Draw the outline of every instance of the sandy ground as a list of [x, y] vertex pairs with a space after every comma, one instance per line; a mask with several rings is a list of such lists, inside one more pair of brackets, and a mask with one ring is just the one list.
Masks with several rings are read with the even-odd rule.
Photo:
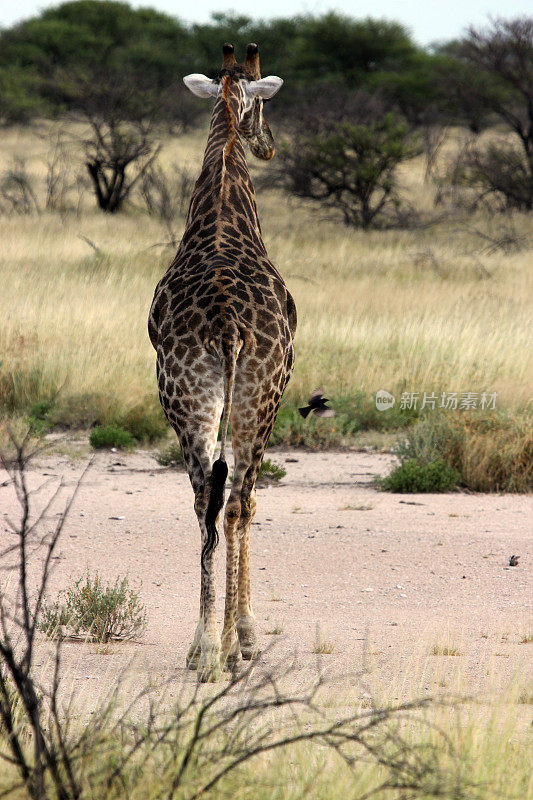
[[[252, 591], [261, 647], [276, 643], [263, 657], [274, 664], [296, 659], [295, 680], [303, 685], [317, 670], [317, 657], [313, 652], [317, 634], [331, 642], [334, 651], [320, 658], [335, 684], [347, 684], [361, 667], [369, 667], [374, 688], [396, 698], [412, 692], [430, 693], [462, 687], [474, 692], [505, 685], [516, 677], [530, 686], [533, 679], [533, 644], [520, 641], [533, 633], [532, 529], [533, 509], [531, 496], [451, 493], [447, 495], [392, 495], [374, 491], [372, 476], [388, 471], [391, 456], [356, 452], [316, 453], [269, 451], [269, 457], [286, 468], [287, 476], [277, 485], [258, 488], [258, 511], [252, 529]], [[148, 613], [147, 629], [138, 642], [103, 647], [72, 641], [64, 645], [64, 665], [82, 692], [99, 693], [116, 682], [118, 673], [128, 664], [133, 681], [138, 688], [149, 679], [162, 680], [175, 670], [175, 681], [195, 681], [195, 674], [184, 669], [185, 654], [197, 620], [199, 585], [199, 536], [187, 474], [159, 467], [151, 453], [98, 453], [80, 488], [59, 544], [50, 590], [51, 598], [90, 568], [107, 580], [128, 573], [132, 587], [138, 588]], [[49, 481], [34, 499], [38, 509], [62, 476], [70, 492], [88, 459], [41, 455], [28, 475], [32, 488]], [[9, 542], [6, 518], [17, 518], [17, 505], [6, 475], [0, 473], [0, 543]], [[219, 569], [219, 619], [221, 623], [224, 596], [223, 569]], [[518, 567], [507, 566], [511, 553], [521, 556]], [[41, 644], [38, 658], [44, 665], [48, 644]], [[55, 504], [50, 513], [51, 521], [62, 505]], [[441, 655], [444, 646], [457, 655]], [[222, 538], [218, 564], [224, 559]]]

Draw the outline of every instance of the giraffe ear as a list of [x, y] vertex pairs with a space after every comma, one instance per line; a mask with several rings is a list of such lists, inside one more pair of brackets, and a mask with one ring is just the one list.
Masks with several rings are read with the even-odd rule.
[[283, 84], [283, 80], [276, 76], [267, 76], [267, 77], [244, 84], [246, 93], [252, 97], [259, 97], [263, 99], [269, 99], [277, 93]]
[[219, 93], [220, 89], [220, 85], [213, 80], [202, 74], [195, 74], [186, 75], [183, 79], [185, 84], [194, 95], [203, 98], [216, 97]]

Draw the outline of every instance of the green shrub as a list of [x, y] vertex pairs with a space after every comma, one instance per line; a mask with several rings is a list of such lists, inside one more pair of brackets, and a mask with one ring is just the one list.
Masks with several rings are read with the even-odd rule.
[[130, 433], [137, 441], [152, 443], [164, 437], [168, 431], [168, 424], [160, 405], [153, 402], [148, 398], [142, 403], [135, 406], [115, 421], [117, 425]]
[[95, 449], [101, 449], [114, 447], [124, 449], [135, 447], [135, 440], [131, 433], [115, 425], [108, 425], [106, 426], [96, 426], [92, 431], [90, 435], [90, 444]]
[[55, 403], [51, 400], [44, 400], [33, 404], [29, 410], [28, 417], [28, 423], [31, 431], [38, 434], [44, 434], [54, 426], [50, 418], [50, 414]]
[[[269, 459], [264, 459], [259, 470], [256, 482], [262, 484], [277, 483], [286, 475], [286, 470], [281, 466], [273, 462]], [[230, 482], [233, 482], [234, 478], [234, 474], [231, 474], [229, 478]]]
[[[44, 430], [56, 427], [67, 428], [86, 428], [96, 425], [100, 427], [120, 429], [129, 433], [134, 440], [143, 443], [152, 443], [165, 436], [168, 430], [168, 424], [156, 397], [148, 396], [142, 401], [122, 414], [111, 398], [97, 393], [69, 394], [60, 394], [52, 400], [35, 399], [29, 406], [28, 413], [30, 423], [35, 430]], [[6, 381], [4, 391], [6, 395], [4, 402], [11, 410], [22, 402], [28, 402], [21, 396], [24, 385], [27, 390], [31, 384], [37, 382], [36, 388], [39, 388], [39, 374], [26, 375], [24, 381], [20, 375], [10, 376]], [[111, 442], [99, 446], [125, 446]], [[2, 400], [2, 388], [0, 384], [0, 403]]]
[[446, 492], [451, 491], [456, 488], [460, 478], [460, 474], [441, 460], [431, 462], [426, 464], [420, 463], [414, 459], [409, 459], [393, 469], [389, 475], [378, 481], [378, 485], [385, 491], [401, 493]]
[[458, 455], [461, 447], [462, 437], [461, 432], [457, 426], [453, 424], [453, 419], [445, 414], [438, 414], [425, 417], [407, 431], [406, 435], [398, 440], [392, 450], [402, 463], [412, 459], [421, 464], [427, 464], [437, 460], [444, 460], [458, 468]]
[[155, 457], [157, 462], [162, 466], [178, 467], [183, 468], [185, 465], [184, 459], [178, 442], [174, 442], [164, 450], [158, 453]]
[[66, 590], [65, 595], [66, 599], [65, 603], [56, 602], [43, 608], [38, 628], [51, 638], [73, 635], [86, 637], [99, 642], [107, 642], [113, 639], [130, 639], [141, 633], [146, 623], [146, 612], [136, 593], [129, 588], [128, 578], [117, 578], [114, 583], [104, 584], [96, 573], [92, 579], [87, 571], [86, 576], [75, 582], [74, 586]]
[[395, 452], [402, 466], [411, 460], [422, 466], [441, 461], [460, 475], [459, 485], [474, 491], [492, 492], [496, 491], [527, 492], [533, 488], [533, 425], [529, 416], [525, 414], [512, 417], [506, 414], [456, 413], [431, 414], [417, 422], [396, 445]]
[[32, 405], [29, 411], [29, 415], [30, 419], [43, 420], [47, 418], [49, 414], [52, 409], [54, 404], [52, 400], [44, 400], [36, 402]]
[[284, 468], [268, 459], [264, 459], [260, 468], [257, 480], [265, 482], [279, 482], [286, 475], [286, 471]]

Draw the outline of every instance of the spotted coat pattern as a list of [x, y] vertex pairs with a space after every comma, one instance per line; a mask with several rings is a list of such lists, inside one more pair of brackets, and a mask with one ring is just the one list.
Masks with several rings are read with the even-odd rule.
[[[220, 73], [224, 89], [216, 100], [201, 172], [192, 195], [185, 231], [174, 260], [156, 287], [149, 318], [149, 335], [157, 354], [157, 376], [161, 405], [178, 438], [195, 496], [195, 508], [205, 543], [205, 515], [209, 494], [212, 464], [229, 371], [234, 368], [232, 396], [229, 415], [234, 457], [234, 477], [225, 512], [226, 562], [226, 604], [222, 642], [222, 662], [234, 667], [241, 654], [249, 659], [257, 649], [249, 582], [249, 533], [255, 506], [255, 482], [279, 406], [294, 365], [293, 339], [296, 327], [296, 307], [278, 271], [268, 258], [259, 223], [255, 194], [246, 160], [242, 138], [247, 139], [255, 155], [268, 160], [273, 154], [273, 140], [262, 113], [262, 100], [255, 99], [248, 105], [242, 84], [254, 76], [236, 64]], [[211, 553], [201, 574], [200, 620], [188, 656], [188, 666], [200, 669], [202, 680], [214, 678], [219, 662], [220, 640], [216, 632], [214, 575], [216, 555]]]

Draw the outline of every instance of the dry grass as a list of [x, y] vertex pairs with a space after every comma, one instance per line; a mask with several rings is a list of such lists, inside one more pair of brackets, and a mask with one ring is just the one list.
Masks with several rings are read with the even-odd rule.
[[283, 634], [283, 629], [279, 624], [275, 624], [273, 627], [265, 631], [266, 636], [267, 635], [271, 635], [276, 636]]
[[322, 630], [318, 623], [315, 630], [315, 637], [312, 649], [312, 653], [317, 654], [332, 654], [335, 648], [335, 643], [327, 633]]
[[464, 654], [455, 645], [439, 645], [435, 644], [431, 650], [431, 654], [435, 656], [460, 656]]
[[335, 648], [334, 642], [330, 639], [321, 635], [316, 637], [312, 650], [313, 654], [332, 654]]
[[[424, 230], [368, 232], [352, 231], [299, 204], [290, 204], [278, 192], [261, 193], [259, 203], [265, 240], [271, 257], [294, 294], [299, 314], [296, 369], [286, 397], [297, 403], [319, 384], [334, 396], [384, 388], [397, 394], [401, 391], [497, 391], [497, 408], [519, 409], [533, 394], [533, 373], [527, 332], [533, 321], [531, 247], [520, 252], [479, 256], [480, 239], [457, 222], [443, 222]], [[81, 215], [43, 212], [40, 216], [11, 216], [2, 219], [0, 318], [0, 403], [17, 411], [60, 392], [60, 423], [108, 421], [143, 403], [151, 407], [157, 405], [153, 354], [145, 326], [154, 288], [174, 252], [158, 244], [168, 239], [163, 224], [134, 207], [117, 216], [106, 216], [94, 208], [91, 195], [85, 195]], [[5, 165], [15, 155], [24, 155], [38, 195], [42, 197], [49, 137], [15, 129], [2, 136], [0, 158]], [[164, 143], [163, 160], [168, 164], [177, 161], [197, 169], [205, 142], [205, 131]], [[423, 182], [423, 163], [419, 159], [402, 170], [405, 191], [418, 207], [430, 207], [433, 189]], [[516, 214], [514, 222], [518, 234], [531, 234], [531, 219]], [[469, 229], [486, 229], [494, 223], [480, 213], [468, 222]], [[177, 220], [175, 233], [180, 236], [184, 220]]]
[[350, 510], [365, 511], [374, 509], [375, 505], [373, 502], [362, 502], [355, 505], [347, 505], [338, 507], [338, 510]]
[[[407, 754], [410, 746], [420, 767], [426, 767], [407, 795], [415, 800], [427, 800], [438, 797], [473, 798], [480, 800], [533, 800], [533, 775], [530, 762], [532, 740], [531, 709], [533, 698], [531, 686], [516, 681], [505, 689], [493, 693], [490, 698], [461, 699], [463, 687], [414, 714], [404, 714], [391, 722], [389, 729], [391, 749], [400, 733], [405, 744], [399, 756]], [[211, 791], [203, 795], [207, 800], [230, 797], [259, 800], [275, 797], [284, 800], [309, 797], [315, 800], [329, 800], [334, 797], [378, 797], [384, 800], [395, 800], [402, 795], [390, 782], [390, 773], [378, 761], [380, 755], [390, 756], [392, 752], [377, 732], [371, 741], [377, 749], [373, 759], [364, 751], [349, 751], [359, 759], [353, 772], [333, 751], [319, 744], [304, 743], [260, 754], [227, 777]], [[134, 800], [151, 800], [171, 793], [172, 772], [167, 748], [161, 745], [154, 747], [152, 738], [141, 744], [143, 712], [138, 710], [133, 728], [140, 741], [138, 760], [132, 759], [123, 767], [121, 790]], [[85, 725], [86, 745], [77, 764], [77, 774], [96, 776], [87, 795], [109, 800], [117, 797], [117, 792], [106, 788], [106, 778], [118, 768], [124, 743], [107, 722], [99, 730], [97, 725], [101, 718], [95, 712], [94, 719]], [[392, 696], [395, 687], [381, 687], [386, 697], [361, 696], [362, 685], [353, 689], [322, 696], [316, 719], [321, 726], [325, 719], [343, 718], [355, 708], [370, 716], [374, 707], [385, 708], [396, 703]], [[180, 797], [193, 798], [207, 767], [194, 765], [182, 783]], [[18, 781], [12, 765], [8, 763], [0, 773], [0, 792]], [[293, 720], [293, 731], [304, 730], [315, 721], [312, 716], [300, 717], [292, 710], [289, 719]], [[168, 714], [160, 718], [177, 730], [181, 716]], [[80, 716], [69, 723], [75, 732], [87, 710], [80, 707]], [[182, 740], [176, 735], [171, 745], [179, 755], [183, 748]], [[222, 727], [222, 743], [228, 747], [228, 737], [235, 731]], [[286, 724], [288, 719], [270, 714], [265, 726], [274, 719]], [[16, 798], [28, 796], [22, 790], [9, 795]], [[232, 706], [240, 700], [234, 693], [230, 700]], [[218, 741], [210, 741], [210, 747], [220, 746]], [[0, 745], [5, 745], [0, 729]], [[156, 713], [165, 713], [155, 705]]]

